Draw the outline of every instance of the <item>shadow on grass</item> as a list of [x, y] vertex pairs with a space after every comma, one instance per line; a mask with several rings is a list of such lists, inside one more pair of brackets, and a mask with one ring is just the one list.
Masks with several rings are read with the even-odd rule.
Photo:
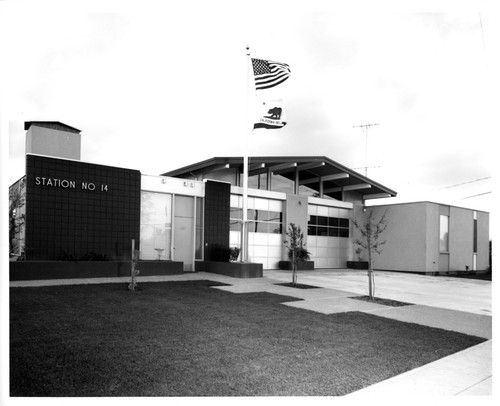
[[356, 312], [327, 315], [281, 305], [292, 298], [268, 293], [234, 294], [209, 287], [223, 284], [204, 281], [185, 282], [141, 283], [141, 292], [129, 292], [125, 286], [113, 284], [10, 289], [10, 360], [11, 396], [242, 396], [343, 395], [477, 344], [485, 339]]

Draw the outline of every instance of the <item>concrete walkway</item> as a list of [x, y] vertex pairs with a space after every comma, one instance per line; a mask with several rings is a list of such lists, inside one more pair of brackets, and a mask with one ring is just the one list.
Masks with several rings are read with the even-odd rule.
[[365, 388], [351, 394], [348, 396], [402, 396], [409, 398], [423, 395], [427, 396], [480, 395], [491, 395], [492, 377], [492, 361], [491, 357], [492, 349], [492, 340], [483, 343], [443, 358], [434, 362], [415, 369], [377, 384]]
[[[276, 284], [291, 281], [291, 271], [264, 271], [264, 278], [241, 279], [208, 273], [187, 273], [182, 275], [138, 277], [138, 283], [166, 281], [207, 279], [224, 283], [231, 286], [219, 286], [214, 288], [237, 293], [257, 292], [261, 291], [294, 297], [299, 300], [287, 302], [282, 304], [327, 314], [351, 311], [358, 311], [394, 319], [455, 331], [488, 339], [483, 343], [348, 395], [352, 397], [379, 395], [387, 396], [412, 395], [492, 395], [492, 327], [491, 282], [447, 277], [435, 277], [401, 273], [375, 272], [376, 296], [415, 304], [415, 306], [392, 307], [356, 300], [349, 297], [367, 294], [367, 280], [366, 271], [334, 270], [299, 271], [298, 283], [321, 287], [317, 289], [297, 289]], [[120, 278], [101, 278], [11, 282], [9, 287], [17, 287], [107, 283], [129, 283], [130, 277]]]
[[[375, 271], [375, 296], [421, 305], [461, 311], [492, 316], [492, 283], [488, 281], [447, 277], [428, 276], [406, 273]], [[368, 295], [368, 287], [367, 270], [316, 270], [314, 271], [299, 271], [298, 282], [329, 288], [344, 290], [362, 295]], [[275, 270], [265, 271], [265, 276], [271, 278], [283, 281], [291, 280], [290, 272]]]

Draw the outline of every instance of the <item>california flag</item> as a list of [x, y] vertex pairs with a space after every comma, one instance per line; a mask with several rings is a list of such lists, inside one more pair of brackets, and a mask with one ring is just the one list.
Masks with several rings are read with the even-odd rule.
[[286, 125], [286, 121], [284, 109], [282, 99], [276, 100], [263, 100], [259, 102], [256, 107], [256, 119], [254, 124], [254, 128], [277, 129], [284, 127]]

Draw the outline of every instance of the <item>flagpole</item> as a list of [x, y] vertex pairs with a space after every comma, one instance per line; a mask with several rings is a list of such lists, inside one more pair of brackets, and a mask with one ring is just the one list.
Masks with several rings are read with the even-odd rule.
[[250, 96], [249, 88], [250, 84], [250, 69], [251, 65], [250, 52], [250, 48], [247, 44], [246, 51], [247, 49], [247, 67], [246, 112], [245, 146], [244, 150], [243, 165], [243, 215], [241, 233], [241, 262], [248, 262], [248, 141], [251, 135], [249, 98]]

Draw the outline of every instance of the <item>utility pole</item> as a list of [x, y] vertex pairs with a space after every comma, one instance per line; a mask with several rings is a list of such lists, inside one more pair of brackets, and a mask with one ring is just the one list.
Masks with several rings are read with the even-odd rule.
[[361, 128], [365, 134], [365, 176], [367, 176], [368, 162], [368, 130], [371, 126], [375, 126], [380, 124], [378, 123], [370, 123], [368, 124], [361, 124], [357, 126], [353, 126], [353, 128]]

